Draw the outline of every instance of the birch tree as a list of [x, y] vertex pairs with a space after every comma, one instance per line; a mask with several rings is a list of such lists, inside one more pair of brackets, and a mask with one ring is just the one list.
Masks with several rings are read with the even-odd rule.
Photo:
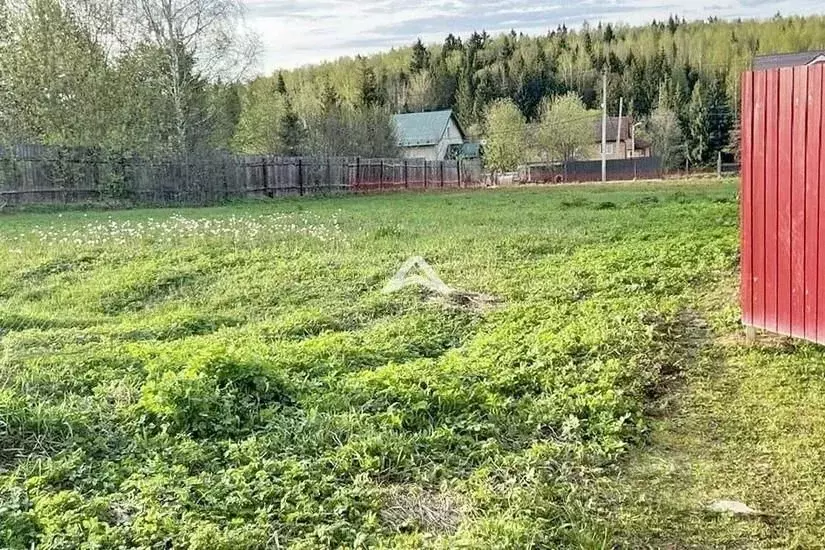
[[213, 117], [203, 103], [203, 91], [208, 79], [219, 79], [225, 83], [237, 82], [254, 63], [259, 44], [253, 34], [243, 31], [243, 6], [239, 0], [125, 0], [127, 11], [131, 16], [132, 32], [124, 36], [150, 44], [162, 52], [164, 94], [168, 96], [172, 105], [174, 131], [171, 146], [178, 151], [186, 151], [203, 142], [206, 133], [203, 129]]
[[551, 99], [547, 99], [542, 103], [538, 139], [540, 145], [548, 156], [548, 160], [566, 161], [580, 157], [586, 157], [592, 147], [593, 139], [593, 128], [598, 115], [588, 111], [579, 96], [574, 91]]
[[515, 104], [510, 100], [497, 100], [491, 104], [486, 113], [486, 129], [487, 143], [485, 147], [487, 164], [492, 169], [496, 171], [506, 171], [515, 170], [524, 159], [525, 153], [525, 141], [526, 123], [524, 117]]

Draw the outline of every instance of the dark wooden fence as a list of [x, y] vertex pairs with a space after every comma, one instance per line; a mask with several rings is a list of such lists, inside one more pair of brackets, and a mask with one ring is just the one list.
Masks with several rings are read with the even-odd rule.
[[34, 145], [17, 145], [10, 147], [0, 147], [0, 205], [61, 204], [92, 202], [108, 202], [142, 204], [210, 204], [239, 198], [297, 196], [342, 193], [379, 192], [408, 189], [461, 188], [482, 185], [481, 165], [477, 162], [385, 159], [242, 156], [218, 152], [176, 156], [152, 157], [115, 153], [93, 148], [69, 148]]

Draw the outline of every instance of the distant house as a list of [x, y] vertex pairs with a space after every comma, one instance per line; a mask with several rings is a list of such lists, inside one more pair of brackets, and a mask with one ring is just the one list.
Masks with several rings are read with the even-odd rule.
[[754, 57], [752, 64], [753, 70], [763, 70], [786, 67], [814, 65], [820, 63], [825, 63], [825, 51], [809, 51], [807, 52], [801, 52], [785, 54], [765, 55]]
[[[619, 128], [620, 117], [608, 117], [606, 139], [606, 159], [622, 159], [636, 157], [648, 157], [652, 155], [651, 144], [635, 135], [636, 123], [632, 117], [625, 116], [621, 118], [621, 128]], [[601, 159], [602, 132], [602, 121], [600, 117], [594, 124], [592, 137], [594, 146], [591, 150], [591, 160]]]
[[451, 151], [451, 146], [463, 145], [465, 141], [465, 135], [451, 110], [429, 112], [398, 114], [393, 117], [396, 133], [402, 156], [409, 159], [444, 160]]

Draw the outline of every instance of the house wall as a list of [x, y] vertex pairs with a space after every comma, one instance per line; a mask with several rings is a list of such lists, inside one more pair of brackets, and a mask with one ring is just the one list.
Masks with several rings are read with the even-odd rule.
[[463, 144], [464, 139], [455, 121], [451, 118], [442, 138], [437, 147], [437, 156], [436, 160], [441, 160], [445, 159], [449, 146], [456, 144]]
[[[631, 145], [629, 141], [623, 140], [619, 142], [608, 140], [607, 145], [608, 154], [606, 156], [607, 160], [622, 159], [636, 157], [647, 157], [651, 156], [651, 152], [650, 148], [637, 148], [634, 153], [631, 150]], [[592, 148], [590, 160], [601, 160], [601, 142]]]
[[[624, 141], [617, 142], [614, 140], [607, 140], [607, 153], [606, 158], [609, 160], [626, 158], [626, 153], [629, 149], [629, 145]], [[597, 160], [601, 159], [601, 142], [591, 149], [590, 160]]]
[[439, 160], [437, 146], [433, 145], [434, 146], [428, 146], [406, 147], [401, 148], [401, 157], [408, 159], [423, 159], [429, 161]]

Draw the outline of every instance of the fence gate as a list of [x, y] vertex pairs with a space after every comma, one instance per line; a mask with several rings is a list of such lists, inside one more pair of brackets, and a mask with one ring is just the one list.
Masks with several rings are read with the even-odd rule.
[[744, 325], [825, 344], [825, 166], [825, 108], [825, 64], [747, 72], [742, 76], [742, 112], [741, 247], [741, 302]]

